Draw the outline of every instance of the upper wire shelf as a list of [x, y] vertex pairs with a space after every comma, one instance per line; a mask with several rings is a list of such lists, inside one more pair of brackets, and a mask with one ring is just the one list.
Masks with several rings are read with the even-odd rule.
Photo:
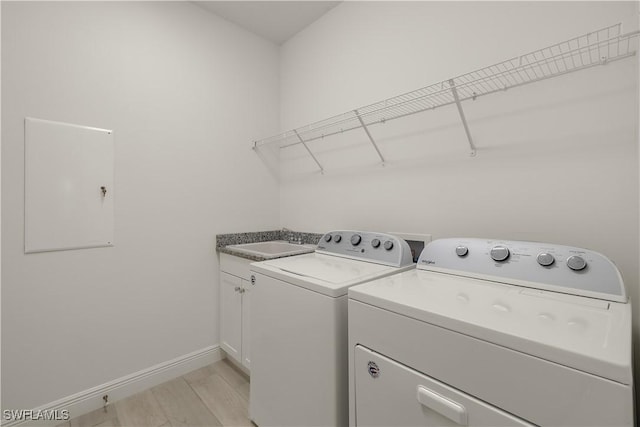
[[464, 117], [460, 102], [507, 89], [566, 74], [632, 56], [636, 54], [638, 31], [621, 34], [622, 24], [619, 23], [501, 62], [397, 96], [267, 138], [255, 141], [254, 149], [266, 144], [278, 144], [281, 149], [300, 144], [304, 146], [322, 171], [322, 167], [305, 143], [360, 128], [364, 128], [383, 163], [384, 159], [368, 130], [369, 126], [411, 115], [451, 104], [457, 104], [473, 154], [475, 154], [475, 148]]

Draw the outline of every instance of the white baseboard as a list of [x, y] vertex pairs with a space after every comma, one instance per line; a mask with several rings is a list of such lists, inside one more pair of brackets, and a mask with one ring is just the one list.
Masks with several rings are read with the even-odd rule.
[[[104, 403], [101, 396], [108, 395], [110, 404], [167, 381], [220, 360], [224, 357], [219, 346], [210, 346], [139, 371], [134, 373], [103, 384], [46, 404], [34, 409], [34, 413], [41, 411], [48, 412], [68, 410], [71, 419], [103, 407]], [[64, 422], [59, 420], [55, 421], [49, 420], [15, 420], [7, 421], [3, 420], [1, 427], [12, 427], [26, 424], [42, 426], [58, 425]]]

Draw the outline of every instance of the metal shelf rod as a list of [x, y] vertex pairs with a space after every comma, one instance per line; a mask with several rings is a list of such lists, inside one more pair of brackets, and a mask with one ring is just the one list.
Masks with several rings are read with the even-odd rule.
[[449, 82], [451, 90], [464, 128], [468, 141], [471, 151], [470, 155], [475, 157], [476, 153], [476, 148], [473, 141], [468, 125], [467, 120], [466, 120], [456, 88], [455, 84], [453, 79], [450, 79]]
[[371, 135], [368, 129], [357, 110], [353, 110], [356, 115], [361, 125], [368, 137], [379, 157], [383, 165], [385, 164], [385, 160], [380, 151], [375, 141]]
[[324, 169], [315, 156], [309, 148], [305, 142], [300, 136], [296, 130], [294, 130], [295, 133], [300, 140], [300, 141], [309, 154], [313, 159], [319, 168], [321, 173], [324, 173]]
[[[488, 92], [478, 93], [460, 97], [460, 101], [474, 100], [482, 96], [504, 91], [508, 89], [523, 86], [530, 83], [544, 80], [576, 71], [604, 64], [600, 63], [593, 63], [578, 67], [549, 76], [542, 77], [535, 80], [527, 80], [512, 84], [509, 87], [496, 89]], [[440, 103], [434, 106], [387, 118], [377, 120], [369, 123], [368, 126], [382, 123], [405, 117], [429, 110], [450, 105], [456, 103], [454, 101]], [[325, 133], [320, 136], [304, 139], [304, 142], [309, 142], [321, 139], [360, 128], [360, 124], [349, 127], [343, 128], [337, 131]], [[634, 52], [609, 60], [611, 62], [626, 58], [630, 56], [635, 56]], [[285, 148], [297, 145], [303, 142], [299, 141], [283, 145], [279, 148]], [[385, 109], [381, 109], [376, 112], [382, 112]], [[458, 90], [462, 87], [458, 85]], [[415, 102], [415, 99], [410, 102]], [[327, 128], [331, 127], [328, 124]]]
[[[460, 100], [464, 101], [486, 95], [531, 83], [570, 73], [576, 71], [603, 64], [601, 62], [582, 65], [568, 70], [555, 73], [552, 75], [544, 76], [534, 79], [529, 79], [525, 80], [521, 78], [520, 82], [511, 84], [507, 87], [502, 87], [489, 91], [461, 97]], [[440, 96], [439, 92], [448, 92], [449, 88], [441, 91], [436, 92], [389, 106], [361, 114], [361, 117], [383, 112], [407, 103], [407, 104], [414, 103], [429, 97]], [[454, 101], [437, 104], [427, 108], [404, 114], [371, 122], [370, 125], [392, 120], [421, 112], [456, 103]], [[338, 131], [327, 133], [320, 136], [307, 139], [304, 139], [305, 143], [351, 130], [361, 128], [357, 125], [352, 127], [342, 129]], [[522, 67], [522, 69], [506, 70], [495, 75], [512, 75], [515, 71], [519, 72], [528, 67]], [[635, 51], [627, 54], [616, 57], [607, 62], [611, 62], [629, 57], [635, 55]], [[457, 86], [458, 90], [465, 89], [465, 85], [470, 87], [471, 83], [463, 83]], [[316, 131], [323, 128], [329, 128], [333, 126], [331, 123], [320, 128], [314, 129], [306, 132]], [[284, 148], [299, 144], [302, 142], [294, 142], [280, 147]], [[341, 122], [347, 122], [351, 119], [345, 119]]]
[[456, 104], [473, 153], [475, 148], [462, 108], [461, 102], [481, 96], [543, 80], [629, 57], [635, 55], [635, 45], [632, 49], [631, 40], [638, 38], [640, 30], [620, 35], [621, 23], [589, 33], [498, 63], [410, 92], [333, 117], [275, 136], [254, 142], [254, 148], [264, 145], [278, 142], [281, 149], [302, 143], [323, 173], [324, 169], [308, 147], [306, 143], [362, 127], [383, 163], [384, 159], [369, 130], [370, 126], [444, 106]]

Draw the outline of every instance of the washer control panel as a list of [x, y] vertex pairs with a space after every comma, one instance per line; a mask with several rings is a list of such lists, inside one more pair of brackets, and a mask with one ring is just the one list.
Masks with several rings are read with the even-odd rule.
[[316, 252], [356, 259], [387, 265], [400, 267], [412, 264], [411, 250], [407, 242], [402, 239], [395, 236], [383, 233], [348, 230], [339, 230], [326, 233], [320, 240], [317, 247]]
[[625, 289], [619, 272], [615, 265], [604, 255], [590, 250], [574, 247], [533, 242], [493, 240], [470, 238], [438, 239], [427, 245], [420, 256], [417, 268], [491, 280], [529, 287], [622, 302], [627, 302]]

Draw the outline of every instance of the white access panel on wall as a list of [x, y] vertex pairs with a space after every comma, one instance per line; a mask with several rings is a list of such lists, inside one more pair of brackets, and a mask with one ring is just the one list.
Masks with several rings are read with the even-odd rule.
[[113, 132], [109, 130], [32, 118], [25, 118], [25, 253], [109, 246], [113, 246], [114, 224], [114, 143]]

